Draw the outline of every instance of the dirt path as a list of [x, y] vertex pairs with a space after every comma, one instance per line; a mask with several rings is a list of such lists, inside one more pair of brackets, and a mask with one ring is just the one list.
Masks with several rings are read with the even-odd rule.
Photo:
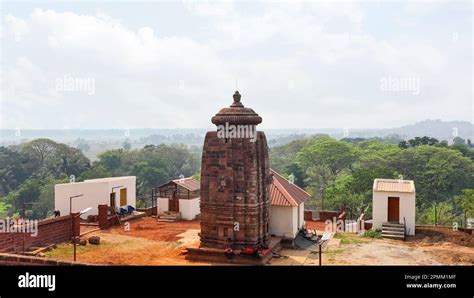
[[416, 233], [416, 235], [407, 239], [406, 244], [417, 249], [423, 250], [428, 253], [439, 262], [443, 264], [462, 265], [474, 265], [474, 237], [466, 233], [454, 231], [450, 228], [438, 227], [418, 227]]
[[440, 265], [440, 263], [428, 253], [420, 249], [406, 245], [399, 241], [395, 240], [377, 240], [379, 239], [361, 244], [343, 244], [338, 248], [323, 254], [323, 264], [344, 265]]
[[448, 265], [474, 265], [474, 245], [472, 235], [461, 232], [457, 232], [444, 228], [427, 227], [416, 230], [416, 236], [408, 237], [406, 241], [383, 239], [372, 239], [358, 236], [354, 234], [338, 234], [342, 239], [340, 246], [329, 250], [323, 254], [323, 264], [344, 265], [439, 265], [443, 264]]

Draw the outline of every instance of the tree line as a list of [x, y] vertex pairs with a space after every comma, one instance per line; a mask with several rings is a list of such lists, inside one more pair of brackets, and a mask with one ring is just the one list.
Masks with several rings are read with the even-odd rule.
[[458, 140], [452, 145], [427, 137], [416, 138], [396, 144], [379, 139], [349, 139], [335, 140], [325, 135], [292, 142], [272, 149], [270, 153], [272, 168], [287, 176], [292, 174], [295, 178], [295, 183], [312, 194], [312, 198], [306, 204], [308, 208], [319, 209], [345, 210], [352, 219], [363, 213], [371, 215], [372, 190], [374, 178], [406, 179], [415, 181], [417, 204], [417, 222], [433, 224], [436, 210], [438, 222], [451, 225], [453, 221], [463, 219], [464, 215], [474, 217], [474, 151], [469, 140], [465, 143]]
[[[311, 193], [312, 197], [306, 204], [306, 208], [321, 209], [346, 210], [350, 217], [355, 218], [363, 212], [371, 215], [372, 187], [374, 178], [400, 178], [414, 180], [417, 194], [417, 219], [419, 223], [433, 223], [435, 216], [440, 224], [467, 216], [474, 217], [474, 149], [469, 141], [458, 141], [451, 145], [426, 136], [396, 143], [393, 139], [352, 139], [348, 138], [337, 140], [324, 135], [319, 135], [293, 141], [270, 149], [271, 167], [285, 176], [293, 175], [295, 183]], [[137, 177], [137, 199], [149, 198], [151, 188], [181, 176], [199, 175], [201, 150], [180, 144], [148, 145], [140, 149], [115, 149], [102, 152], [96, 161], [91, 162], [79, 149], [47, 139], [37, 139], [17, 146], [0, 147], [0, 217], [20, 215], [25, 207], [30, 218], [44, 218], [52, 214], [54, 207], [54, 184], [69, 182], [70, 176], [74, 175], [76, 181], [107, 177], [132, 175]], [[145, 202], [138, 200], [137, 205]]]
[[[98, 155], [98, 160], [91, 162], [79, 149], [47, 139], [37, 139], [17, 146], [0, 147], [0, 217], [23, 215], [23, 209], [26, 209], [26, 215], [30, 218], [39, 219], [51, 216], [54, 210], [54, 185], [60, 183], [68, 183], [72, 174], [77, 182], [97, 178], [132, 175], [137, 177], [137, 198], [147, 198], [150, 194], [151, 188], [181, 175], [188, 176], [196, 174], [199, 170], [199, 154], [190, 150], [184, 145], [175, 144], [148, 145], [141, 149], [130, 150], [124, 149], [108, 150]], [[142, 200], [136, 204], [145, 204]]]

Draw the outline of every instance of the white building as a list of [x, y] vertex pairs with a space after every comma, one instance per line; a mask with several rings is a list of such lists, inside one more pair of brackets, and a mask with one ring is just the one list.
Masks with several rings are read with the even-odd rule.
[[270, 217], [270, 234], [273, 235], [289, 239], [294, 239], [298, 233], [298, 232], [304, 225], [304, 202], [311, 197], [309, 194], [295, 184], [291, 183], [275, 171], [271, 169], [270, 171], [273, 176], [272, 183], [270, 186], [271, 210]]
[[98, 205], [106, 204], [110, 206], [119, 207], [130, 205], [136, 207], [136, 176], [126, 176], [124, 177], [114, 177], [86, 180], [82, 182], [67, 183], [55, 185], [55, 210], [59, 210], [62, 216], [70, 213], [70, 197], [83, 195], [72, 199], [72, 212], [79, 212], [89, 207], [93, 209], [85, 215], [98, 215]]
[[382, 179], [375, 179], [373, 186], [373, 206], [372, 211], [373, 225], [373, 229], [381, 229], [383, 223], [394, 223], [405, 224], [406, 235], [415, 235], [415, 209], [416, 211], [415, 198], [416, 198], [414, 181], [410, 180]]
[[201, 182], [191, 177], [173, 180], [172, 180], [158, 187], [158, 190], [156, 194], [157, 198], [157, 205], [158, 215], [163, 215], [164, 213], [169, 211], [180, 214], [180, 218], [184, 220], [192, 220], [196, 218], [196, 216], [200, 214], [200, 183]]

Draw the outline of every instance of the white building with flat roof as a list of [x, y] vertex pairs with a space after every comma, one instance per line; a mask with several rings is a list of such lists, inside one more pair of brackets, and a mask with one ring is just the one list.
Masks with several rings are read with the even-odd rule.
[[[136, 207], [136, 176], [125, 176], [123, 177], [115, 177], [86, 180], [82, 182], [67, 183], [55, 185], [55, 210], [59, 210], [62, 216], [69, 214], [72, 205], [72, 212], [79, 212], [90, 207], [93, 209], [86, 215], [98, 215], [98, 204], [102, 205], [107, 204], [108, 206], [121, 207], [129, 205]], [[70, 207], [70, 197], [82, 195], [73, 199]]]
[[386, 179], [375, 179], [373, 186], [373, 205], [372, 209], [373, 229], [382, 229], [382, 224], [387, 223], [404, 224], [406, 233], [408, 235], [415, 235], [416, 195], [414, 181], [410, 180]]

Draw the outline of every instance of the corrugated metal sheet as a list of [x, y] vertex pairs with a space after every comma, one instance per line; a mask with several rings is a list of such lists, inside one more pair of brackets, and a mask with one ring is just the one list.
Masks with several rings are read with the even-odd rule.
[[410, 180], [385, 179], [376, 179], [375, 178], [374, 183], [373, 191], [380, 192], [384, 191], [387, 192], [395, 192], [414, 193], [415, 191], [414, 181]]
[[173, 182], [184, 188], [189, 190], [190, 191], [196, 191], [200, 189], [200, 181], [197, 180], [191, 177], [187, 177], [189, 178], [179, 179], [173, 180]]

